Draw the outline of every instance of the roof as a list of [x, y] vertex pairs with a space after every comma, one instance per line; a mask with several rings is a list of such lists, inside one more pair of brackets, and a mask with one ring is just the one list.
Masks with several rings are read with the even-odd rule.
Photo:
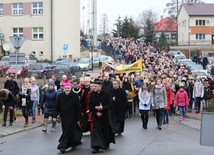
[[154, 31], [157, 32], [177, 32], [177, 25], [176, 20], [168, 17], [161, 19], [160, 21], [154, 24]]
[[187, 12], [189, 16], [214, 16], [214, 3], [186, 3], [182, 4], [182, 5]]

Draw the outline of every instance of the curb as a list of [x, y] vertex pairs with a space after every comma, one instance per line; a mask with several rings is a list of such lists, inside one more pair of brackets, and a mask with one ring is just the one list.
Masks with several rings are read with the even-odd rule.
[[19, 130], [6, 134], [0, 134], [0, 138], [1, 138], [12, 135], [17, 133], [21, 133], [22, 132], [31, 130], [39, 127], [43, 126], [43, 124], [39, 124], [32, 127], [24, 128], [23, 128]]

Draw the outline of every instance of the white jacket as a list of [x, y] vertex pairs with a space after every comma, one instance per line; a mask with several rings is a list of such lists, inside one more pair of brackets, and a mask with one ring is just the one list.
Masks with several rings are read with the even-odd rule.
[[[150, 110], [150, 109], [152, 102], [152, 94], [146, 90], [143, 90], [143, 92], [141, 88], [138, 93], [139, 101], [139, 110]], [[143, 93], [146, 93], [147, 95], [144, 99], [143, 97]], [[143, 106], [146, 105], [148, 106]]]

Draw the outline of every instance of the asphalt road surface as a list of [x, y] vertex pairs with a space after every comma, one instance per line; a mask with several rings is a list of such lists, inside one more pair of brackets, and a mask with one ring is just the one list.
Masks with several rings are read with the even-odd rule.
[[[110, 150], [106, 152], [104, 151], [98, 154], [107, 155], [214, 155], [214, 147], [200, 146], [199, 142], [200, 140], [200, 131], [193, 129], [183, 125], [176, 121], [174, 121], [173, 116], [170, 119], [170, 123], [167, 125], [163, 125], [163, 129], [160, 131], [156, 129], [156, 122], [154, 117], [152, 115], [149, 119], [149, 124], [147, 130], [142, 129], [141, 121], [139, 116], [135, 116], [126, 120], [125, 131], [122, 136], [116, 138], [116, 144], [111, 144]], [[42, 128], [38, 128], [20, 133], [15, 134], [4, 138], [0, 138], [0, 155], [54, 155], [59, 154], [59, 151], [56, 149], [61, 132], [61, 128], [60, 124], [58, 124], [55, 132], [50, 132], [50, 129], [46, 134], [42, 134]], [[78, 147], [77, 149], [66, 153], [66, 155], [87, 155], [91, 154], [90, 141], [90, 137], [89, 133], [84, 135], [82, 142], [83, 144]]]

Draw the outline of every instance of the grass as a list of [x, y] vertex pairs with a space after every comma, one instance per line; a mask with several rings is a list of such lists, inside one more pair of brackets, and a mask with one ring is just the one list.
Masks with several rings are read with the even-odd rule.
[[214, 98], [211, 99], [207, 102], [209, 103], [208, 108], [208, 112], [214, 112]]
[[87, 50], [86, 48], [82, 47], [80, 48], [80, 52], [83, 52]]

